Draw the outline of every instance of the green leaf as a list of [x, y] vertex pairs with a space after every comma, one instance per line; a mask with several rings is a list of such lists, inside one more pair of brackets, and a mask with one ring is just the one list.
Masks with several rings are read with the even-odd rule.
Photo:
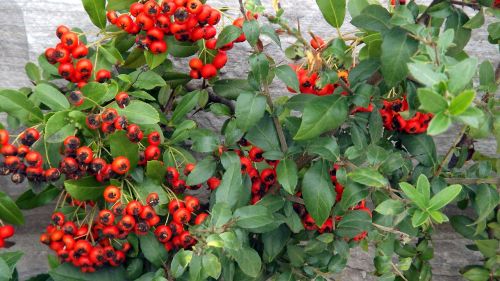
[[149, 160], [146, 165], [146, 169], [145, 173], [146, 177], [154, 181], [158, 184], [160, 184], [163, 182], [166, 171], [165, 166], [164, 166], [162, 161], [154, 160]]
[[287, 243], [290, 237], [290, 230], [284, 224], [278, 228], [270, 232], [264, 233], [262, 235], [262, 241], [264, 245], [264, 249], [263, 258], [264, 262], [269, 263], [273, 261], [283, 250]]
[[18, 207], [15, 203], [7, 194], [0, 191], [0, 219], [7, 223], [18, 225], [24, 224], [24, 219], [23, 215]]
[[133, 72], [135, 73], [130, 74], [131, 76], [132, 81], [134, 81], [133, 86], [140, 89], [150, 90], [157, 87], [165, 86], [166, 84], [165, 80], [158, 74], [155, 72], [150, 70], [145, 72], [139, 71]]
[[485, 89], [489, 92], [495, 92], [497, 88], [497, 86], [495, 80], [495, 72], [493, 66], [491, 62], [487, 60], [486, 60], [481, 63], [481, 64], [479, 68], [479, 79], [481, 88]]
[[233, 257], [236, 261], [239, 267], [243, 272], [245, 274], [249, 276], [254, 278], [258, 276], [261, 270], [262, 264], [261, 258], [257, 252], [253, 249], [248, 247], [244, 247], [235, 255]]
[[417, 62], [413, 63], [409, 63], [408, 68], [411, 75], [419, 82], [429, 87], [430, 87], [442, 81], [446, 81], [447, 77], [443, 73], [437, 72], [433, 69], [431, 64], [427, 64], [422, 62]]
[[361, 233], [370, 229], [372, 221], [370, 216], [367, 212], [359, 210], [355, 210], [347, 213], [337, 225], [335, 232], [337, 236], [351, 238]]
[[455, 184], [445, 188], [435, 195], [432, 198], [429, 203], [428, 209], [431, 210], [440, 210], [456, 198], [460, 193], [462, 189], [461, 185]]
[[202, 256], [202, 265], [204, 273], [205, 273], [209, 276], [215, 279], [218, 279], [221, 273], [222, 266], [218, 258], [213, 254], [209, 253]]
[[480, 252], [487, 258], [491, 258], [495, 256], [497, 251], [499, 247], [499, 240], [493, 239], [489, 239], [487, 240], [478, 240], [474, 241]]
[[226, 203], [232, 208], [236, 206], [240, 198], [241, 194], [243, 190], [242, 184], [243, 182], [240, 170], [240, 167], [236, 166], [230, 166], [223, 175], [222, 180], [220, 185], [217, 189], [215, 195], [216, 203], [222, 203], [220, 202]]
[[265, 83], [267, 84], [268, 77], [270, 69], [270, 63], [266, 55], [262, 53], [257, 53], [259, 54], [254, 54], [249, 57], [250, 68], [251, 70], [250, 77], [252, 77], [258, 84]]
[[435, 144], [433, 138], [425, 134], [419, 134], [417, 135], [401, 135], [400, 137], [401, 141], [404, 146], [412, 156], [423, 165], [428, 166], [434, 166], [437, 162], [437, 156]]
[[348, 4], [348, 10], [351, 17], [354, 18], [360, 15], [364, 8], [366, 8], [369, 4], [367, 0], [349, 0], [347, 6]]
[[470, 106], [474, 99], [476, 94], [474, 90], [466, 90], [457, 96], [452, 99], [449, 109], [450, 114], [455, 115], [459, 115], [464, 112], [465, 112], [468, 107]]
[[463, 25], [464, 28], [473, 29], [479, 28], [484, 25], [485, 19], [484, 15], [483, 10], [480, 10], [470, 20]]
[[177, 41], [173, 35], [171, 36], [166, 36], [166, 41], [168, 48], [167, 53], [177, 58], [182, 57], [188, 57], [194, 55], [199, 49], [198, 45], [188, 41], [185, 42]]
[[176, 107], [172, 115], [171, 120], [174, 124], [177, 124], [181, 122], [185, 115], [196, 107], [198, 103], [198, 98], [201, 93], [202, 92], [197, 90], [189, 93], [183, 97], [181, 101]]
[[245, 35], [246, 39], [252, 47], [256, 45], [259, 38], [260, 33], [260, 29], [259, 22], [256, 20], [251, 19], [253, 20], [245, 20], [242, 27], [243, 32]]
[[196, 185], [202, 183], [206, 181], [214, 174], [216, 169], [216, 165], [217, 165], [213, 157], [209, 156], [197, 163], [194, 169], [189, 175], [186, 180], [186, 184], [190, 186]]
[[94, 281], [98, 280], [117, 281], [121, 281], [126, 280], [124, 267], [104, 267], [100, 269], [93, 273], [85, 273], [81, 272], [80, 268], [75, 267], [70, 263], [63, 263], [56, 268], [49, 271], [50, 278], [51, 276], [54, 281]]
[[64, 95], [57, 89], [51, 85], [42, 83], [36, 86], [33, 94], [34, 98], [40, 102], [46, 105], [53, 110], [58, 111], [67, 109], [71, 106], [68, 101]]
[[158, 54], [153, 54], [152, 52], [148, 51], [143, 53], [145, 54], [144, 55], [147, 63], [150, 69], [153, 69], [160, 65], [166, 60], [167, 56], [168, 53], [166, 52]]
[[483, 185], [479, 185], [476, 191], [476, 195], [474, 201], [476, 212], [478, 214], [478, 218], [476, 219], [476, 223], [480, 222], [488, 218], [488, 217], [494, 210], [498, 206], [500, 198], [499, 194], [494, 187], [490, 185], [486, 185], [482, 184]]
[[471, 36], [471, 30], [462, 26], [470, 19], [465, 13], [465, 12], [460, 9], [455, 9], [447, 19], [445, 24], [444, 29], [453, 29], [455, 34], [453, 42], [455, 45], [448, 50], [447, 55], [454, 56], [458, 55], [463, 49], [467, 44]]
[[468, 217], [461, 215], [455, 215], [457, 216], [452, 216], [450, 219], [450, 223], [455, 231], [464, 237], [471, 240], [486, 239], [487, 239], [487, 236], [485, 232], [477, 234], [476, 235], [476, 230], [474, 226], [473, 227], [474, 221]]
[[299, 82], [297, 77], [297, 73], [288, 65], [281, 65], [277, 67], [276, 66], [275, 71], [276, 75], [286, 86], [291, 88], [297, 92], [298, 94], [300, 91], [299, 86]]
[[385, 215], [392, 216], [400, 214], [404, 209], [404, 203], [398, 200], [391, 199], [387, 199], [380, 204], [374, 210], [383, 215]]
[[312, 139], [327, 131], [335, 129], [342, 124], [347, 117], [348, 111], [347, 100], [339, 95], [331, 95], [329, 96], [324, 96], [313, 100], [305, 106], [300, 126], [298, 131], [294, 138], [296, 140], [301, 140]]
[[343, 191], [341, 201], [339, 202], [341, 210], [346, 210], [351, 207], [357, 204], [363, 199], [364, 199], [368, 196], [369, 192], [369, 188], [367, 186], [356, 183], [352, 181], [347, 181]]
[[213, 89], [217, 95], [230, 99], [236, 99], [240, 93], [245, 92], [250, 92], [254, 89], [251, 87], [246, 79], [221, 79], [214, 82]]
[[15, 202], [17, 206], [22, 209], [31, 209], [46, 205], [54, 200], [61, 192], [61, 190], [52, 185], [38, 193], [34, 193], [32, 189], [29, 189], [19, 196]]
[[238, 98], [236, 104], [235, 114], [236, 118], [236, 123], [241, 130], [245, 132], [258, 123], [263, 116], [266, 109], [266, 100], [265, 96], [259, 94], [251, 93], [241, 93]]
[[266, 35], [268, 37], [272, 40], [281, 48], [281, 43], [280, 38], [277, 33], [274, 27], [268, 24], [265, 24], [261, 26], [261, 30], [260, 31], [262, 35]]
[[302, 183], [302, 195], [304, 199], [306, 208], [313, 218], [318, 226], [321, 226], [326, 221], [330, 214], [330, 211], [333, 206], [335, 198], [335, 192], [328, 173], [329, 168], [326, 162], [322, 161], [319, 161], [312, 164], [312, 166], [308, 169], [304, 175]]
[[212, 152], [216, 150], [220, 144], [218, 135], [212, 131], [208, 129], [195, 129], [191, 131], [191, 138], [193, 142], [192, 147], [194, 151], [205, 153]]
[[448, 73], [450, 78], [448, 84], [448, 89], [453, 93], [457, 93], [469, 84], [475, 74], [477, 69], [478, 59], [474, 57], [471, 57], [451, 66], [448, 66]]
[[315, 0], [323, 16], [328, 23], [334, 27], [339, 28], [343, 23], [345, 15], [346, 4], [346, 0]]
[[279, 139], [272, 119], [269, 114], [265, 113], [263, 118], [259, 122], [259, 123], [250, 129], [244, 137], [253, 144], [259, 147], [265, 151], [280, 151]]
[[101, 103], [106, 95], [108, 88], [106, 84], [95, 82], [88, 82], [81, 90], [82, 93], [85, 97], [84, 103], [78, 107], [78, 110], [81, 110], [91, 108], [96, 106], [96, 104], [101, 104]]
[[340, 149], [335, 138], [331, 137], [319, 137], [310, 141], [307, 146], [306, 151], [309, 153], [318, 155], [327, 160], [332, 161], [337, 161], [340, 154]]
[[47, 121], [45, 129], [44, 141], [51, 143], [62, 143], [66, 137], [70, 136], [75, 134], [75, 130], [76, 128], [73, 122], [71, 122], [68, 116], [69, 111], [60, 111], [52, 115]]
[[229, 43], [234, 41], [236, 39], [242, 34], [242, 30], [238, 27], [233, 25], [228, 25], [223, 28], [223, 29], [219, 34], [217, 40], [216, 47], [217, 49]]
[[126, 132], [122, 130], [117, 131], [109, 136], [111, 155], [115, 158], [119, 156], [124, 156], [128, 158], [130, 162], [130, 167], [132, 171], [137, 164], [139, 160], [139, 149], [138, 144], [130, 141], [126, 135]]
[[399, 82], [405, 79], [409, 71], [407, 65], [409, 63], [412, 56], [417, 50], [418, 42], [410, 37], [408, 35], [404, 30], [398, 27], [395, 27], [383, 35], [383, 39], [381, 47], [382, 52], [381, 57], [382, 68], [381, 69], [383, 75], [386, 82], [389, 86], [394, 86]]
[[82, 0], [83, 5], [85, 10], [89, 16], [92, 23], [101, 29], [104, 29], [106, 26], [106, 19], [105, 0]]
[[[3, 260], [10, 270], [10, 274], [12, 274], [14, 273], [16, 268], [16, 264], [20, 261], [24, 254], [20, 251], [16, 251], [12, 252], [2, 252], [0, 255], [0, 260]], [[1, 269], [0, 272], [2, 271]]]
[[399, 183], [401, 189], [410, 200], [418, 207], [423, 210], [426, 210], [428, 206], [427, 207], [427, 202], [424, 197], [423, 194], [419, 193], [416, 188], [415, 188], [411, 185], [405, 182], [400, 182], [402, 183]]
[[473, 267], [465, 272], [463, 275], [467, 280], [474, 281], [485, 281], [490, 280], [490, 271], [482, 267]]
[[380, 5], [372, 4], [374, 5], [370, 5], [363, 9], [360, 15], [354, 17], [351, 22], [354, 26], [371, 31], [382, 32], [386, 31], [390, 29], [390, 22], [391, 16], [389, 12], [384, 8]]
[[429, 126], [427, 130], [427, 134], [432, 136], [440, 134], [448, 130], [452, 123], [451, 117], [442, 112], [435, 115], [434, 116], [429, 124]]
[[417, 181], [416, 188], [419, 193], [422, 194], [423, 197], [425, 201], [425, 203], [427, 206], [430, 199], [430, 184], [428, 179], [425, 175], [421, 174], [418, 178]]
[[101, 198], [103, 194], [104, 189], [106, 185], [97, 181], [94, 176], [89, 176], [80, 179], [74, 180], [68, 180], [64, 181], [64, 186], [66, 191], [70, 194], [72, 198], [83, 201], [88, 200], [96, 200]]
[[412, 216], [412, 226], [414, 227], [418, 227], [427, 222], [429, 218], [429, 214], [430, 213], [419, 210], [415, 210], [414, 214]]
[[151, 262], [154, 266], [160, 267], [167, 262], [168, 254], [166, 251], [164, 246], [160, 243], [156, 237], [152, 232], [149, 232], [145, 235], [139, 235], [139, 238], [141, 250], [147, 260]]
[[276, 169], [277, 177], [278, 181], [288, 193], [293, 194], [297, 193], [295, 191], [298, 181], [298, 172], [297, 167], [295, 163], [292, 159], [285, 159], [281, 160]]
[[114, 102], [111, 107], [116, 109], [120, 115], [124, 115], [130, 123], [134, 123], [140, 125], [145, 125], [156, 124], [160, 121], [160, 117], [158, 111], [154, 107], [147, 103], [137, 100], [132, 100], [128, 106], [124, 108], [120, 108]]
[[41, 73], [40, 69], [37, 65], [32, 62], [28, 62], [25, 66], [25, 70], [27, 75], [30, 80], [36, 83], [37, 83], [42, 79], [41, 77]]
[[447, 109], [448, 107], [448, 103], [445, 98], [434, 91], [430, 89], [426, 88], [420, 88], [417, 90], [417, 94], [420, 102], [420, 106], [419, 108], [428, 112], [434, 113], [438, 113], [443, 111]]
[[236, 209], [233, 216], [236, 220], [236, 225], [242, 228], [247, 229], [251, 231], [268, 225], [274, 223], [274, 218], [269, 210], [265, 206], [261, 205], [249, 205], [251, 206], [246, 206]]
[[187, 251], [183, 249], [182, 249], [176, 253], [172, 260], [170, 268], [172, 274], [174, 278], [179, 278], [185, 271], [187, 267], [192, 259], [193, 255], [193, 251]]
[[0, 281], [7, 281], [11, 280], [12, 272], [6, 262], [1, 258], [0, 259]]
[[383, 187], [387, 185], [388, 185], [388, 183], [387, 179], [378, 172], [376, 170], [369, 168], [358, 168], [348, 174], [348, 177], [352, 180], [359, 183], [369, 186], [378, 187]]

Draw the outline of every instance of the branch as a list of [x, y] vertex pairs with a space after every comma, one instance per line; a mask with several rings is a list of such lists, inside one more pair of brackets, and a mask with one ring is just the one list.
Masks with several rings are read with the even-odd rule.
[[469, 3], [461, 1], [451, 0], [450, 3], [455, 5], [466, 6], [474, 9], [475, 10], [480, 10], [480, 5], [479, 5], [476, 3]]
[[[203, 88], [207, 91], [209, 99], [209, 102], [218, 103], [224, 104], [224, 105], [228, 106], [231, 112], [231, 114], [234, 114], [235, 110], [235, 106], [233, 101], [229, 99], [222, 97], [213, 92], [213, 90], [209, 88]], [[190, 91], [196, 90], [197, 88], [187, 85], [186, 84], [186, 89]]]
[[466, 185], [485, 184], [489, 184], [493, 185], [500, 186], [500, 177], [496, 177], [494, 178], [445, 178], [446, 183], [451, 184], [462, 184]]
[[434, 174], [434, 176], [438, 176], [441, 172], [444, 166], [447, 162], [449, 157], [450, 157], [453, 152], [455, 148], [459, 143], [466, 131], [467, 126], [464, 126], [461, 130], [460, 132], [455, 139], [452, 146], [449, 149], [445, 155], [443, 159], [440, 163], [437, 169]]

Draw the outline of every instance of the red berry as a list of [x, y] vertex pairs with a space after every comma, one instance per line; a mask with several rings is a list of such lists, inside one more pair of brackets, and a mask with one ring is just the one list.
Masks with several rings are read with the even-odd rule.
[[61, 25], [57, 27], [56, 31], [56, 35], [59, 39], [60, 38], [66, 33], [71, 31], [70, 30], [67, 26]]
[[122, 108], [127, 107], [130, 102], [130, 98], [128, 94], [129, 93], [124, 92], [120, 92], [115, 96], [115, 100], [119, 107]]
[[111, 78], [111, 72], [107, 70], [103, 69], [101, 69], [97, 71], [95, 76], [95, 80], [100, 83], [103, 83], [107, 81]]
[[207, 64], [203, 66], [201, 70], [201, 76], [206, 79], [209, 79], [216, 76], [217, 75], [217, 71], [216, 67], [212, 64]]
[[148, 143], [153, 146], [157, 146], [160, 145], [161, 141], [161, 137], [159, 133], [156, 131], [154, 131], [149, 134], [148, 135]]
[[0, 227], [0, 238], [3, 239], [7, 239], [13, 236], [15, 232], [15, 230], [13, 226], [11, 225], [5, 225]]
[[113, 185], [110, 185], [105, 188], [103, 195], [106, 202], [112, 203], [116, 202], [120, 199], [121, 195], [121, 190], [117, 187]]
[[130, 167], [130, 163], [129, 159], [123, 156], [117, 156], [113, 161], [111, 165], [112, 170], [117, 174], [122, 175], [126, 174], [129, 171]]

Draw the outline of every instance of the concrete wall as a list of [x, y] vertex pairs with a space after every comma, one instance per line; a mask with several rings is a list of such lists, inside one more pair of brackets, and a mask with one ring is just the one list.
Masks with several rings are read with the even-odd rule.
[[[0, 88], [29, 86], [29, 81], [24, 73], [24, 65], [29, 61], [35, 61], [40, 53], [46, 48], [56, 44], [55, 28], [62, 23], [72, 27], [79, 27], [88, 32], [95, 31], [85, 13], [79, 0], [43, 0], [39, 1], [25, 0], [2, 0], [0, 4], [0, 66]], [[21, 281], [47, 269], [46, 255], [48, 251], [46, 247], [38, 242], [38, 236], [48, 222], [53, 206], [42, 208], [26, 212], [27, 225], [18, 228], [15, 240], [17, 244], [11, 249], [25, 251], [25, 256], [19, 265]], [[434, 268], [434, 280], [460, 280], [458, 269], [473, 262], [479, 262], [479, 255], [466, 249], [467, 240], [454, 233], [449, 225], [443, 225], [434, 236], [435, 251]], [[281, 2], [291, 23], [299, 21], [304, 31], [310, 30], [326, 38], [333, 36], [332, 30], [322, 18], [314, 0], [282, 0]], [[342, 276], [342, 280], [375, 280], [369, 273], [373, 270], [371, 255], [360, 250], [355, 250], [346, 270]], [[487, 32], [483, 29], [473, 31], [472, 40], [466, 49], [474, 55], [498, 63], [500, 59], [497, 48], [487, 43]], [[251, 50], [246, 44], [240, 44], [229, 53], [230, 61], [224, 71], [225, 77], [240, 77], [246, 74], [246, 61], [241, 60]], [[6, 190], [13, 195], [19, 195], [25, 188], [18, 186], [12, 186], [7, 178], [0, 178], [0, 190]], [[447, 148], [456, 133], [454, 129], [446, 134], [437, 138], [438, 146], [441, 151]], [[495, 153], [495, 144], [493, 140], [478, 142], [478, 149], [485, 153]], [[207, 127], [219, 127], [222, 123], [209, 114], [205, 114], [200, 120]], [[284, 61], [284, 57], [272, 43], [265, 47], [269, 53], [273, 53], [278, 62]], [[271, 88], [273, 96], [278, 96], [288, 94], [283, 85], [277, 84]], [[237, 0], [225, 1], [208, 1], [214, 6], [237, 6]], [[294, 42], [291, 37], [283, 40], [284, 45]], [[343, 29], [347, 31], [352, 30], [352, 26], [346, 25]], [[271, 1], [264, 1], [268, 6]]]

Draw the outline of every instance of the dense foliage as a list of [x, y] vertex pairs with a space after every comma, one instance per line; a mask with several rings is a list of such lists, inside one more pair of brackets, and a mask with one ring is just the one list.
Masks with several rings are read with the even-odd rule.
[[[489, 43], [499, 46], [500, 32], [498, 1], [486, 0], [470, 1], [434, 0], [427, 6], [401, 0], [382, 4], [367, 0], [315, 0], [324, 18], [332, 27], [328, 40], [311, 32], [306, 35], [287, 20], [278, 0], [268, 10], [257, 0], [240, 1], [231, 7], [214, 7], [196, 0], [135, 1], [131, 0], [81, 0], [91, 20], [100, 30], [94, 42], [88, 42], [85, 31], [60, 25], [55, 32], [61, 41], [41, 54], [37, 63], [28, 63], [25, 70], [33, 85], [22, 89], [0, 89], [0, 111], [7, 113], [7, 127], [0, 130], [0, 172], [16, 183], [28, 182], [27, 189], [16, 201], [0, 191], [0, 244], [0, 248], [12, 245], [13, 226], [25, 223], [21, 211], [56, 202], [56, 208], [39, 240], [51, 249], [50, 271], [30, 280], [326, 280], [345, 269], [352, 247], [373, 248], [376, 280], [432, 280], [430, 261], [434, 255], [432, 236], [436, 226], [449, 221], [457, 233], [472, 241], [468, 249], [481, 252], [484, 264], [465, 265], [461, 272], [467, 281], [496, 280], [500, 279], [499, 244], [500, 234], [499, 179], [500, 161], [498, 154], [484, 155], [474, 150], [475, 140], [495, 137], [500, 152], [500, 117], [497, 91], [500, 71], [489, 62], [470, 56], [464, 49], [475, 29], [487, 28]], [[0, 255], [0, 280], [18, 280], [15, 265], [23, 253], [2, 251]], [[444, 155], [438, 155], [432, 136], [446, 132], [453, 127], [461, 128]], [[220, 77], [219, 72], [229, 60], [241, 60], [246, 77]], [[199, 126], [202, 110], [223, 121], [220, 131]], [[244, 44], [252, 49], [247, 58], [236, 58], [230, 53]], [[356, 32], [342, 33], [346, 13], [350, 14]], [[289, 62], [271, 56], [270, 49], [283, 51]], [[442, 210], [452, 204], [458, 214], [449, 218]], [[282, 35], [297, 39], [293, 44], [281, 44]], [[279, 98], [269, 89], [283, 87]]]

